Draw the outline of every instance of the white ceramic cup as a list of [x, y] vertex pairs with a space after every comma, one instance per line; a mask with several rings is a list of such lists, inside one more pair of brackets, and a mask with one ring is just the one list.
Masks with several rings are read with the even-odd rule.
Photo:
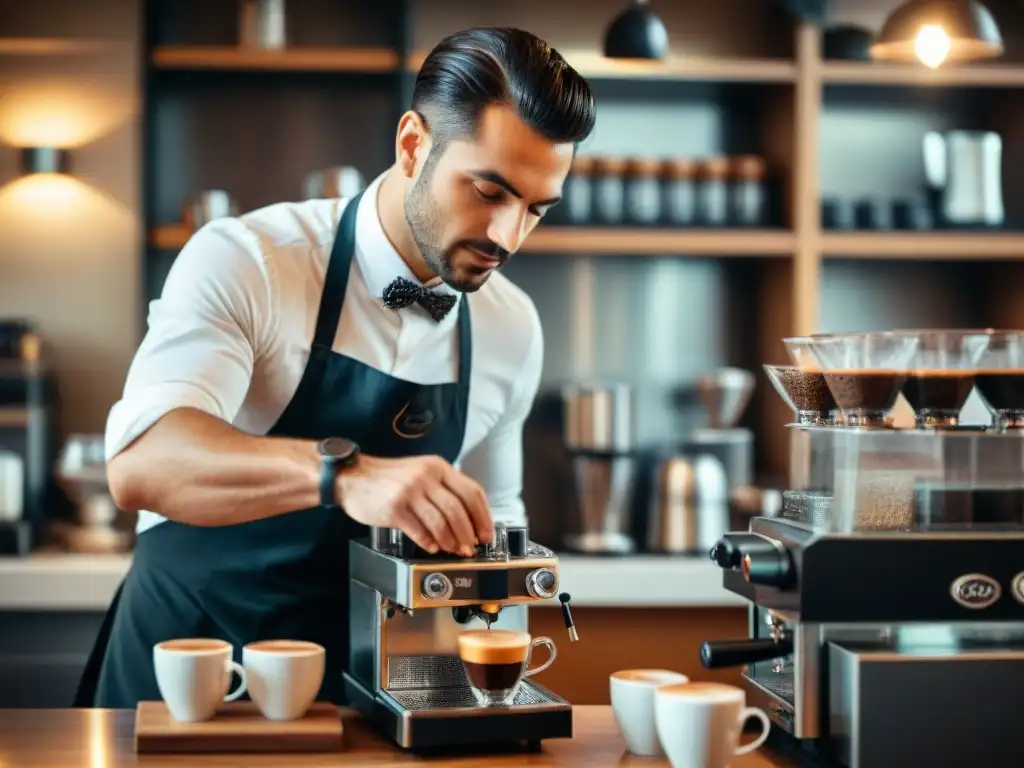
[[[211, 719], [221, 703], [235, 700], [245, 692], [247, 687], [246, 673], [242, 666], [232, 661], [232, 644], [216, 639], [191, 638], [164, 641], [155, 645], [153, 651], [154, 668], [160, 694], [172, 716], [181, 722], [198, 722]], [[228, 693], [233, 671], [239, 675], [240, 683], [234, 691]]]
[[267, 719], [274, 720], [293, 720], [303, 717], [319, 692], [324, 677], [325, 663], [325, 649], [316, 643], [293, 640], [265, 640], [246, 645], [243, 649], [243, 662], [248, 678], [249, 696]]
[[659, 756], [664, 754], [656, 731], [654, 712], [654, 693], [658, 687], [670, 684], [686, 684], [689, 679], [683, 674], [667, 670], [655, 669], [632, 669], [617, 671], [610, 676], [610, 700], [616, 722], [625, 740], [630, 753], [642, 756]]
[[[699, 682], [682, 685], [669, 685], [655, 689], [655, 722], [659, 739], [672, 768], [726, 768], [735, 756], [746, 754], [760, 747], [768, 737], [771, 723], [766, 713], [758, 708], [746, 707], [745, 691], [737, 687], [713, 682]], [[754, 742], [738, 747], [743, 724], [750, 717], [757, 717], [763, 725], [763, 731]]]

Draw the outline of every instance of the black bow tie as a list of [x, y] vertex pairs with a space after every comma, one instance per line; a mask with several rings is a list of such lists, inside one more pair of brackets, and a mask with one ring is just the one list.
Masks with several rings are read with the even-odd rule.
[[432, 291], [401, 277], [397, 277], [383, 290], [383, 298], [384, 306], [396, 311], [417, 303], [425, 309], [435, 321], [440, 322], [451, 310], [455, 305], [457, 301], [456, 297], [445, 292]]

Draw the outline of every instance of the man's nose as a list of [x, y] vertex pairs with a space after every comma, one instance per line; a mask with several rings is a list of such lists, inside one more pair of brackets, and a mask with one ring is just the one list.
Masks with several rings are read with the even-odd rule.
[[526, 232], [526, 211], [517, 206], [510, 206], [492, 218], [488, 233], [489, 239], [510, 254], [517, 251], [525, 238]]

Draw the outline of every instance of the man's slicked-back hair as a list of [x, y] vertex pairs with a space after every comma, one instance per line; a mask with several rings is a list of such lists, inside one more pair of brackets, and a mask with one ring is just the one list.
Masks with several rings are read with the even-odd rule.
[[438, 145], [443, 146], [449, 139], [475, 136], [478, 120], [483, 110], [490, 105], [506, 105], [512, 107], [520, 119], [550, 141], [577, 145], [591, 135], [596, 119], [595, 99], [586, 80], [568, 64], [559, 53], [535, 35], [519, 29], [503, 27], [484, 27], [466, 30], [443, 39], [427, 56], [416, 79], [411, 106], [426, 122]]

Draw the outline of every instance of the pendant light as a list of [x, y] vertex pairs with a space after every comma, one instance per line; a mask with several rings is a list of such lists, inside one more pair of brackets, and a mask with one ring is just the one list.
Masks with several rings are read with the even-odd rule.
[[919, 61], [932, 69], [947, 61], [966, 61], [995, 58], [1003, 53], [1003, 42], [996, 22], [986, 7], [975, 0], [910, 0], [897, 8], [886, 20], [880, 34], [870, 50], [872, 59], [887, 61]]
[[648, 6], [646, 0], [633, 0], [630, 6], [617, 15], [606, 30], [604, 42], [604, 55], [609, 58], [649, 60], [662, 60], [668, 55], [669, 43], [667, 29], [661, 20]]

